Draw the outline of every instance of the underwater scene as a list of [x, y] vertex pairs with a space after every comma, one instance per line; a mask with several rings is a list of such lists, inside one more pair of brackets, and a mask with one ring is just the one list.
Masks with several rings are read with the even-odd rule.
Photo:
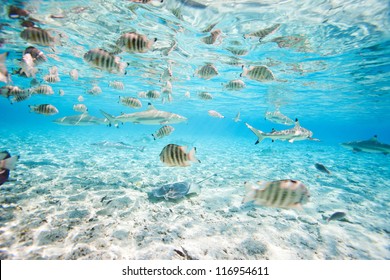
[[0, 259], [173, 260], [313, 260], [390, 259], [390, 3], [382, 0], [323, 0], [319, 1], [263, 0], [118, 0], [18, 1], [1, 1], [0, 32]]

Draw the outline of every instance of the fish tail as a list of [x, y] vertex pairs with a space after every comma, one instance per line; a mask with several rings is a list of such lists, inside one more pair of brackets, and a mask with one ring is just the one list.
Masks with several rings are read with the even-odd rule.
[[243, 204], [247, 202], [255, 200], [256, 196], [256, 189], [254, 188], [253, 187], [251, 183], [247, 182], [244, 183], [245, 189], [245, 195], [242, 201], [242, 205]]
[[120, 62], [122, 63], [118, 63], [118, 72], [125, 75], [127, 74], [127, 72], [126, 69], [125, 71], [126, 67], [130, 64], [126, 62]]
[[242, 74], [241, 72], [240, 77], [243, 77], [247, 75], [248, 71], [247, 67], [246, 69], [244, 65], [242, 65]]
[[17, 160], [19, 159], [19, 156], [13, 156], [4, 160], [2, 168], [9, 170], [11, 170], [15, 169]]
[[35, 106], [32, 105], [28, 105], [28, 106], [30, 109], [30, 113], [33, 112], [34, 112]]
[[257, 144], [263, 141], [265, 138], [263, 134], [265, 133], [259, 130], [254, 128], [247, 123], [245, 123], [248, 128], [258, 137], [258, 139], [255, 144]]
[[195, 155], [196, 151], [196, 148], [195, 147], [189, 152], [188, 157], [189, 160], [194, 162], [198, 162], [200, 163], [201, 161], [197, 159]]
[[109, 122], [109, 126], [113, 125], [112, 124], [117, 127], [118, 127], [119, 123], [115, 118], [114, 116], [107, 113], [101, 110], [99, 111], [106, 117]]
[[153, 136], [154, 140], [156, 140], [156, 136], [154, 134], [150, 134]]

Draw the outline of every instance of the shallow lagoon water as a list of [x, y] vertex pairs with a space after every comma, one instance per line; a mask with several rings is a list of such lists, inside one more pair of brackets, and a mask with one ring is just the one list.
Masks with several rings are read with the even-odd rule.
[[[60, 61], [49, 58], [49, 62], [38, 67], [40, 80], [54, 64], [59, 68], [61, 82], [52, 85], [56, 93], [52, 96], [34, 96], [23, 102], [11, 104], [7, 99], [1, 97], [0, 147], [20, 156], [17, 168], [11, 172], [10, 181], [1, 186], [1, 202], [0, 241], [1, 259], [388, 259], [390, 255], [389, 233], [390, 167], [388, 155], [353, 152], [342, 147], [341, 142], [370, 139], [376, 133], [382, 143], [390, 143], [388, 79], [388, 18], [388, 8], [374, 0], [367, 11], [350, 3], [341, 3], [347, 16], [341, 18], [336, 4], [332, 9], [326, 1], [316, 9], [308, 0], [298, 9], [289, 1], [259, 6], [256, 1], [206, 1], [208, 18], [200, 15], [199, 9], [185, 5], [180, 1], [170, 1], [163, 5], [133, 5], [126, 1], [88, 3], [35, 1], [25, 6], [42, 22], [40, 27], [64, 31], [68, 37], [65, 44], [54, 49], [36, 46], [48, 54], [56, 54]], [[160, 127], [127, 123], [117, 129], [103, 125], [87, 127], [59, 126], [51, 121], [57, 118], [77, 114], [71, 110], [79, 95], [83, 95], [91, 115], [101, 117], [100, 108], [114, 115], [144, 110], [150, 100], [142, 98], [143, 108], [137, 111], [118, 104], [119, 96], [135, 96], [140, 91], [162, 88], [161, 74], [170, 62], [173, 70], [173, 101], [163, 103], [160, 99], [151, 101], [156, 108], [177, 113], [187, 117], [189, 122], [174, 125], [175, 131], [164, 139], [154, 140], [151, 135]], [[131, 62], [127, 75], [121, 76], [93, 69], [82, 60], [83, 53], [95, 47], [109, 47], [121, 34], [132, 28], [157, 38], [161, 49], [175, 39], [181, 48], [164, 57], [161, 50], [135, 55], [121, 53], [122, 60]], [[302, 211], [271, 208], [242, 203], [245, 181], [270, 181], [293, 178], [302, 181], [309, 189], [311, 198]], [[299, 119], [302, 126], [311, 130], [320, 141], [301, 141], [292, 143], [266, 140], [255, 146], [256, 136], [245, 127], [245, 121], [264, 131], [289, 128], [263, 120], [265, 112], [274, 110], [277, 105], [289, 117]], [[249, 51], [248, 56], [238, 57], [245, 65], [267, 64], [281, 81], [262, 83], [243, 78], [248, 87], [241, 91], [225, 91], [221, 84], [239, 77], [241, 66], [228, 64], [233, 55], [226, 50], [233, 40], [240, 40]], [[218, 175], [202, 183], [200, 192], [177, 201], [151, 201], [147, 193], [164, 184], [182, 181], [197, 182], [215, 173]], [[164, 166], [158, 158], [162, 148], [170, 143], [197, 148], [197, 157], [202, 161], [185, 168]], [[9, 72], [15, 65], [12, 61], [29, 45], [19, 38], [20, 22], [8, 18], [4, 9], [1, 19], [10, 26], [3, 26], [2, 35], [5, 40], [2, 51], [10, 51]], [[306, 33], [312, 49], [306, 52], [278, 47], [271, 38]], [[205, 45], [200, 39], [208, 35], [200, 31], [215, 21], [225, 35], [220, 45]], [[282, 28], [261, 43], [254, 39], [242, 39], [243, 34], [282, 22]], [[211, 60], [216, 63], [220, 73], [218, 77], [207, 81], [193, 76], [196, 68]], [[61, 112], [53, 117], [29, 113], [27, 105], [52, 102]], [[326, 218], [338, 211], [347, 212], [347, 220], [326, 222]], [[30, 79], [12, 75], [13, 85], [29, 88]], [[89, 96], [86, 92], [96, 82], [104, 92], [98, 96]], [[113, 90], [108, 83], [118, 79], [125, 84], [125, 91]], [[210, 101], [199, 100], [196, 94], [207, 90], [216, 97]], [[216, 110], [226, 116], [223, 120], [207, 116], [207, 110]], [[79, 69], [79, 81], [72, 81], [67, 74], [72, 69]], [[332, 174], [323, 173], [315, 168], [315, 163], [323, 163]], [[180, 20], [171, 14], [177, 4], [184, 17]], [[50, 19], [48, 15], [62, 12], [67, 16], [63, 19]], [[236, 123], [232, 120], [239, 110], [243, 121]], [[75, 13], [75, 6], [87, 8]], [[59, 89], [64, 89], [65, 96], [58, 95]], [[230, 10], [234, 3], [240, 9]], [[249, 12], [254, 6], [259, 12]], [[268, 20], [265, 26], [259, 19]], [[190, 90], [191, 98], [184, 96]]]

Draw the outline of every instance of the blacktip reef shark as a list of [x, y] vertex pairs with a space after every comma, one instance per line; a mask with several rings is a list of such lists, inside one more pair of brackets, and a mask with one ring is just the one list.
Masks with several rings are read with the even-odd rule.
[[358, 141], [343, 143], [341, 145], [346, 148], [353, 150], [355, 152], [359, 152], [378, 153], [382, 153], [386, 155], [390, 153], [390, 145], [378, 142], [377, 135], [375, 135], [375, 136], [368, 140], [362, 141]]
[[115, 117], [101, 110], [100, 111], [108, 120], [110, 127], [113, 123], [117, 128], [120, 123], [131, 122], [136, 124], [157, 125], [173, 124], [187, 121], [187, 118], [184, 117], [177, 114], [172, 113], [164, 111], [157, 110], [151, 103], [148, 103], [148, 107], [145, 111], [128, 114], [123, 114]]
[[77, 115], [67, 116], [53, 120], [53, 122], [59, 124], [59, 125], [72, 126], [83, 126], [98, 125], [105, 124], [109, 123], [107, 119], [103, 119], [92, 116], [87, 113]]
[[246, 122], [246, 126], [258, 137], [258, 139], [255, 144], [257, 144], [264, 140], [264, 139], [269, 138], [274, 142], [275, 140], [279, 140], [284, 141], [286, 140], [292, 143], [295, 141], [306, 140], [319, 141], [319, 139], [313, 138], [312, 139], [313, 132], [300, 126], [298, 119], [295, 120], [295, 125], [293, 128], [285, 130], [278, 131], [273, 129], [271, 133], [265, 133], [259, 130], [254, 128], [247, 123]]

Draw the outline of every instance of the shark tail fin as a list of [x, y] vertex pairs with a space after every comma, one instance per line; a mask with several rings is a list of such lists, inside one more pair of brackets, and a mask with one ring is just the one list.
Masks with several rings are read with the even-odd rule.
[[257, 129], [256, 129], [248, 124], [249, 123], [245, 123], [248, 128], [258, 137], [258, 139], [255, 144], [257, 144], [263, 141], [265, 138], [263, 134], [265, 133], [261, 131]]
[[102, 110], [99, 111], [107, 118], [110, 127], [112, 124], [116, 127], [118, 127], [119, 123], [115, 118], [114, 116], [107, 113]]

